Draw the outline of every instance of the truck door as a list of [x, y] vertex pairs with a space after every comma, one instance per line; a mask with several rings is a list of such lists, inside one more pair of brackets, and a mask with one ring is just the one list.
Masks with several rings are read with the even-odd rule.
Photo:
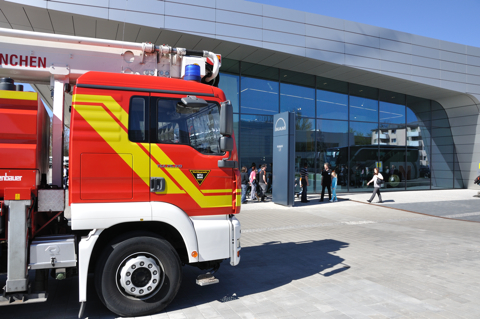
[[149, 94], [138, 92], [126, 91], [122, 92], [116, 91], [85, 88], [77, 88], [73, 98], [72, 123], [72, 146], [70, 156], [70, 186], [73, 198], [71, 202], [149, 202], [149, 147], [148, 138]]
[[151, 201], [167, 202], [179, 207], [190, 215], [233, 214], [232, 200], [233, 192], [233, 169], [218, 168], [218, 163], [225, 155], [219, 148], [219, 118], [220, 106], [218, 102], [210, 101], [206, 107], [198, 108], [188, 108], [182, 105], [180, 98], [173, 98], [152, 94], [150, 103], [151, 107], [151, 143], [150, 147], [151, 155], [150, 169], [151, 173], [151, 188], [150, 197]]

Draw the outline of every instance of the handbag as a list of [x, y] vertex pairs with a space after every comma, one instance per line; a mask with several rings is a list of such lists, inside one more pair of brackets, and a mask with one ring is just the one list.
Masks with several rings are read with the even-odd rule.
[[377, 183], [380, 187], [384, 186], [384, 180], [379, 178], [377, 179]]

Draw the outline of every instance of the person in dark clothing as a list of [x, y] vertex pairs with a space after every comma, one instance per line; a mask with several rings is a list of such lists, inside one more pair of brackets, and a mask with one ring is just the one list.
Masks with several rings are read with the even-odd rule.
[[247, 168], [244, 166], [241, 171], [241, 185], [242, 193], [241, 200], [242, 204], [246, 204], [247, 203], [246, 199], [246, 195], [249, 182], [249, 176], [247, 172]]
[[260, 195], [261, 201], [265, 201], [267, 189], [267, 188], [266, 166], [268, 165], [264, 164], [261, 166], [261, 170], [259, 176], [259, 184], [261, 189], [261, 193], [263, 194]]
[[69, 170], [66, 165], [63, 165], [63, 188], [65, 189], [69, 188], [68, 187]]
[[323, 202], [324, 198], [325, 190], [326, 187], [328, 190], [329, 196], [329, 200], [333, 199], [332, 198], [331, 193], [331, 181], [332, 183], [331, 176], [331, 172], [330, 165], [327, 163], [324, 164], [324, 168], [322, 171], [322, 190], [320, 202]]
[[301, 202], [309, 202], [307, 199], [307, 186], [309, 186], [308, 177], [308, 172], [307, 167], [308, 169], [308, 165], [305, 161], [304, 166], [300, 171], [302, 189]]

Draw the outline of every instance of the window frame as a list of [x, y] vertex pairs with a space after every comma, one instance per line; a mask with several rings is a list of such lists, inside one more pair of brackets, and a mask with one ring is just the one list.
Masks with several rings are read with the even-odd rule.
[[[135, 143], [150, 143], [151, 139], [150, 128], [150, 101], [149, 96], [141, 95], [132, 95], [129, 101], [128, 115], [128, 122], [127, 133], [129, 141]], [[145, 109], [144, 113], [145, 117], [144, 132], [144, 140], [133, 140], [132, 137], [131, 125], [132, 115], [132, 111], [133, 99], [140, 98], [144, 100], [144, 105]]]
[[[151, 132], [150, 136], [151, 136], [150, 140], [152, 144], [171, 145], [180, 145], [189, 146], [200, 154], [208, 156], [225, 156], [226, 152], [212, 153], [205, 153], [201, 152], [191, 145], [191, 140], [187, 130], [186, 142], [173, 143], [165, 142], [160, 142], [158, 138], [158, 104], [159, 100], [176, 100], [180, 101], [181, 97], [170, 97], [154, 96], [150, 96], [150, 105], [153, 105], [150, 109], [151, 125], [150, 123]], [[216, 105], [218, 109], [218, 113], [220, 114], [221, 106], [219, 102], [214, 100], [206, 100], [207, 103], [211, 103]], [[180, 121], [174, 121], [182, 128]], [[186, 117], [184, 120], [186, 121]]]

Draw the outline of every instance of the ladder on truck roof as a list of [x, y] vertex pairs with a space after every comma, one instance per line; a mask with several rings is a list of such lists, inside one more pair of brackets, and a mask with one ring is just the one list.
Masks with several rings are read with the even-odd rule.
[[[200, 74], [204, 83], [212, 84], [218, 75], [221, 62], [221, 57], [213, 52], [192, 50], [148, 43], [138, 43], [34, 32], [0, 28], [0, 77], [12, 77], [17, 81], [35, 84], [45, 84], [50, 85], [53, 99], [52, 152], [52, 184], [62, 186], [62, 159], [64, 114], [68, 114], [65, 104], [65, 94], [69, 92], [71, 87], [81, 75], [89, 71], [95, 71], [119, 73], [126, 73], [173, 78], [182, 78], [185, 73], [185, 67], [189, 64], [198, 64], [200, 68]], [[205, 63], [209, 59], [213, 65], [211, 73], [205, 69]]]

